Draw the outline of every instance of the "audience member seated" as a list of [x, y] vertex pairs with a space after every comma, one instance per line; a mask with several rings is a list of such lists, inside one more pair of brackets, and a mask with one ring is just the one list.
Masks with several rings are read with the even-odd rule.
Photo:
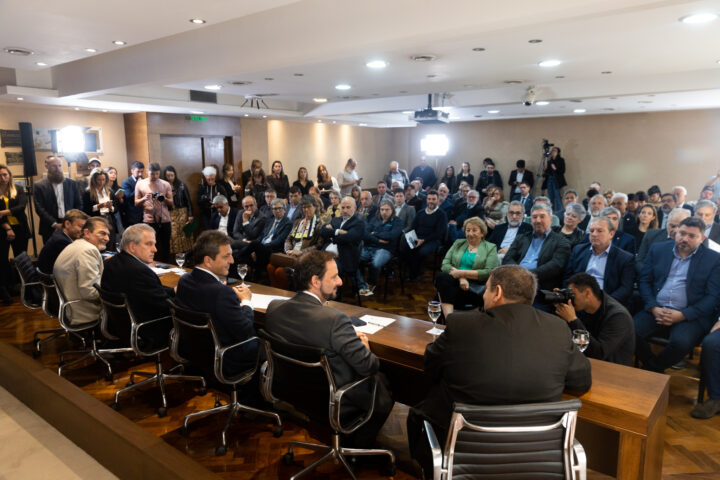
[[[636, 267], [636, 275], [639, 277], [644, 261], [651, 246], [659, 242], [674, 241], [675, 235], [679, 227], [681, 221], [691, 216], [687, 209], [676, 209], [669, 214], [666, 229], [656, 229], [648, 230], [643, 239], [637, 254], [635, 263]], [[654, 207], [648, 205], [640, 208], [647, 208], [655, 211]]]
[[[255, 335], [253, 320], [254, 313], [250, 303], [251, 293], [248, 288], [240, 286], [231, 287], [224, 284], [223, 279], [228, 275], [233, 259], [230, 237], [216, 230], [209, 230], [199, 235], [193, 247], [193, 252], [196, 263], [193, 271], [179, 278], [175, 302], [181, 307], [209, 314], [220, 344], [224, 347], [241, 342]], [[231, 376], [236, 375], [253, 367], [256, 362], [258, 345], [254, 342], [246, 346], [229, 350], [224, 357], [224, 375]]]
[[[717, 251], [720, 247], [720, 225], [715, 221], [717, 210], [716, 204], [711, 201], [705, 200], [701, 200], [696, 203], [695, 210], [695, 216], [703, 220], [706, 226], [706, 229], [704, 233], [706, 237], [705, 246], [712, 246], [712, 249]], [[715, 245], [711, 244], [712, 241]]]
[[645, 205], [640, 207], [635, 218], [636, 227], [632, 232], [637, 245], [641, 245], [646, 234], [651, 231], [658, 229], [657, 210], [650, 205]]
[[452, 200], [449, 191], [448, 187], [443, 183], [441, 183], [438, 188], [438, 201], [439, 207], [445, 214], [450, 219], [455, 209], [455, 204]]
[[406, 203], [415, 209], [416, 213], [423, 209], [425, 205], [423, 198], [418, 195], [415, 186], [411, 184], [406, 187], [405, 190]]
[[588, 203], [588, 214], [581, 222], [578, 227], [583, 230], [587, 233], [589, 233], [590, 221], [595, 218], [601, 215], [600, 213], [603, 209], [607, 207], [607, 201], [605, 197], [601, 194], [598, 193], [593, 195], [590, 199]]
[[243, 263], [250, 263], [250, 256], [256, 268], [255, 275], [257, 276], [260, 271], [265, 270], [272, 253], [283, 251], [284, 244], [287, 237], [290, 232], [292, 225], [289, 220], [285, 215], [285, 204], [283, 200], [277, 198], [272, 202], [271, 209], [274, 216], [270, 219], [266, 219], [264, 229], [260, 238], [253, 240], [245, 251], [245, 256], [241, 256], [240, 259]]
[[[424, 419], [430, 422], [442, 448], [445, 443], [454, 403], [501, 405], [560, 401], [565, 390], [586, 392], [591, 386], [591, 364], [573, 344], [570, 330], [559, 317], [534, 309], [532, 305], [536, 290], [536, 279], [526, 269], [516, 266], [506, 266], [493, 269], [486, 283], [486, 290], [483, 296], [485, 312], [456, 312], [448, 317], [445, 331], [425, 349], [424, 370], [433, 383], [425, 400], [409, 410], [407, 429], [411, 454], [421, 465], [427, 478], [431, 478], [432, 460], [423, 427]], [[547, 219], [549, 229], [550, 214]]]
[[358, 217], [366, 223], [372, 218], [376, 217], [377, 211], [377, 206], [373, 205], [372, 200], [372, 196], [371, 192], [366, 190], [361, 192], [360, 197], [360, 205], [357, 213]]
[[370, 219], [365, 229], [363, 240], [363, 248], [360, 259], [361, 264], [368, 264], [368, 283], [364, 281], [360, 268], [358, 274], [359, 294], [365, 296], [372, 295], [378, 281], [379, 274], [384, 265], [388, 263], [396, 253], [400, 241], [404, 241], [403, 237], [403, 220], [396, 216], [394, 207], [392, 202], [384, 200], [380, 202], [379, 214]]
[[463, 232], [464, 232], [463, 224], [466, 219], [474, 217], [485, 218], [485, 210], [481, 204], [479, 192], [475, 190], [470, 190], [467, 195], [466, 202], [461, 203], [455, 207], [448, 223], [448, 233], [447, 244], [452, 244], [457, 238], [464, 238]]
[[461, 308], [469, 304], [475, 307], [480, 306], [480, 298], [487, 279], [491, 271], [498, 266], [498, 258], [495, 244], [485, 240], [487, 233], [487, 227], [484, 221], [477, 216], [466, 219], [463, 226], [464, 238], [456, 240], [446, 254], [442, 262], [441, 271], [435, 279], [435, 283], [441, 303], [443, 314], [446, 318], [457, 308]]
[[405, 202], [405, 194], [402, 188], [397, 188], [392, 191], [394, 204], [395, 215], [403, 222], [403, 232], [406, 233], [411, 230], [412, 230], [416, 212], [414, 208]]
[[325, 211], [321, 216], [321, 220], [325, 223], [330, 223], [332, 219], [340, 217], [342, 212], [340, 206], [340, 197], [337, 192], [331, 191], [329, 195], [330, 204]]
[[399, 188], [405, 188], [409, 185], [410, 181], [406, 171], [399, 168], [399, 163], [393, 160], [390, 164], [390, 169], [383, 179], [388, 188], [392, 187], [393, 182], [397, 182]]
[[427, 164], [427, 160], [425, 156], [421, 156], [420, 160], [419, 165], [414, 168], [411, 173], [409, 177], [412, 179], [421, 178], [423, 183], [424, 189], [431, 189], [435, 184], [437, 180], [435, 172], [433, 168]]
[[101, 306], [98, 292], [93, 286], [100, 283], [104, 267], [100, 251], [105, 250], [106, 244], [109, 240], [110, 228], [106, 220], [102, 217], [91, 217], [86, 222], [82, 230], [82, 236], [64, 249], [58, 256], [53, 269], [53, 274], [67, 301], [79, 300], [81, 301], [69, 306], [69, 319], [71, 324], [78, 325], [97, 321], [101, 311]]
[[509, 203], [508, 211], [506, 215], [506, 222], [499, 224], [492, 231], [488, 238], [488, 241], [495, 244], [499, 255], [504, 255], [508, 250], [510, 246], [518, 234], [533, 232], [530, 224], [523, 222], [524, 216], [524, 208], [517, 199]]
[[652, 185], [647, 191], [648, 198], [647, 199], [647, 203], [651, 205], [657, 209], [661, 206], [661, 199], [662, 193], [658, 185]]
[[210, 229], [218, 230], [227, 235], [231, 235], [237, 220], [239, 211], [237, 209], [229, 205], [228, 199], [222, 195], [217, 195], [213, 200], [213, 211], [210, 222]]
[[417, 213], [413, 222], [412, 227], [417, 237], [416, 243], [411, 248], [407, 241], [401, 241], [401, 253], [409, 269], [408, 281], [418, 281], [422, 274], [425, 260], [427, 256], [436, 251], [441, 245], [445, 237], [448, 223], [447, 218], [444, 213], [437, 206], [438, 196], [436, 191], [430, 190], [427, 195], [427, 207]]
[[635, 276], [634, 256], [621, 248], [611, 241], [615, 232], [615, 225], [609, 218], [602, 216], [592, 220], [590, 229], [589, 242], [574, 247], [565, 271], [564, 282], [567, 286], [570, 277], [578, 273], [585, 272], [594, 277], [601, 289], [623, 305], [628, 305], [633, 292]]
[[451, 198], [454, 204], [457, 205], [462, 202], [466, 201], [467, 194], [472, 188], [470, 184], [463, 180], [460, 183], [457, 191]]
[[418, 178], [411, 180], [410, 184], [414, 187], [416, 197], [423, 201], [423, 205], [426, 200], [427, 193], [424, 188], [422, 180], [419, 176]]
[[[548, 197], [542, 196], [536, 196], [533, 202], [533, 206], [535, 205], [542, 204], [546, 205], [552, 209], [554, 209]], [[560, 226], [560, 219], [553, 212], [551, 223], [551, 227]], [[527, 214], [524, 220], [527, 223], [531, 223], [531, 215]]]
[[[367, 336], [362, 333], [356, 333], [349, 317], [344, 313], [325, 304], [333, 299], [342, 283], [336, 264], [330, 252], [312, 251], [299, 258], [295, 276], [299, 292], [289, 300], [271, 302], [266, 311], [264, 328], [269, 332], [279, 335], [287, 341], [292, 343], [322, 348], [326, 353], [337, 389], [366, 377], [375, 376], [377, 380], [374, 409], [370, 420], [350, 435], [341, 437], [341, 444], [346, 447], [367, 448], [372, 446], [377, 435], [391, 411], [394, 403], [389, 390], [387, 379], [379, 371], [380, 361], [370, 350]], [[372, 386], [368, 383], [366, 388], [354, 388], [344, 396], [342, 417], [366, 411], [372, 400]]]
[[627, 207], [626, 205], [627, 212], [634, 215], [638, 213], [638, 207], [639, 209], [636, 193], [627, 193], [628, 200], [627, 201]]
[[563, 235], [551, 230], [552, 211], [549, 205], [543, 204], [536, 204], [531, 210], [531, 224], [533, 228], [532, 232], [517, 235], [503, 259], [503, 265], [519, 265], [529, 270], [536, 275], [540, 288], [548, 290], [561, 286], [564, 270], [570, 256], [570, 245]]
[[[610, 205], [614, 208], [618, 210], [622, 219], [618, 228], [626, 233], [633, 234], [637, 226], [635, 215], [627, 210], [628, 196], [627, 194], [618, 192], [613, 195], [611, 199]], [[637, 242], [638, 247], [641, 242]]]
[[384, 181], [379, 181], [377, 184], [377, 194], [373, 198], [373, 205], [378, 206], [381, 200], [386, 200], [393, 201], [392, 194], [388, 191], [389, 187]]
[[463, 181], [469, 185], [474, 185], [474, 177], [472, 173], [470, 173], [470, 164], [467, 162], [462, 162], [460, 171], [457, 176], [457, 189]]
[[614, 224], [615, 230], [612, 239], [613, 245], [628, 252], [632, 255], [636, 254], [637, 247], [634, 236], [628, 233], [619, 230], [620, 214], [614, 207], [607, 207], [600, 211], [600, 217], [606, 217]]
[[570, 203], [578, 203], [578, 195], [576, 191], [572, 189], [569, 189], [565, 191], [563, 198], [563, 208], [568, 207], [566, 206]]
[[[522, 196], [527, 196], [534, 186], [534, 173], [525, 169], [526, 161], [521, 159], [516, 161], [516, 169], [511, 171], [509, 178], [510, 194], [511, 200], [519, 200]], [[521, 186], [524, 182], [528, 188], [527, 193], [523, 193]], [[529, 207], [527, 212], [529, 214]]]
[[571, 331], [576, 330], [585, 330], [589, 332], [590, 341], [584, 353], [587, 357], [607, 361], [624, 365], [631, 366], [635, 347], [634, 326], [632, 317], [626, 308], [614, 298], [602, 290], [595, 277], [588, 273], [578, 273], [568, 278], [568, 288], [573, 292], [573, 299], [565, 303], [555, 303], [556, 314], [568, 322]]
[[503, 183], [500, 173], [496, 171], [494, 162], [490, 159], [486, 159], [489, 160], [486, 164], [484, 170], [480, 174], [477, 184], [475, 188], [481, 195], [481, 200], [490, 195], [489, 187], [494, 185], [499, 188], [502, 193]]
[[72, 209], [82, 210], [83, 206], [79, 188], [75, 181], [64, 176], [61, 159], [49, 155], [45, 161], [47, 176], [36, 183], [34, 193], [34, 204], [39, 220], [39, 231], [44, 243], [48, 240], [55, 229], [60, 229], [66, 212]]
[[720, 412], [720, 320], [714, 324], [709, 333], [702, 342], [702, 348], [700, 364], [704, 370], [701, 373], [707, 389], [708, 397], [705, 401], [696, 405], [690, 413], [692, 417], [700, 419], [708, 419]]
[[[682, 360], [704, 337], [718, 318], [718, 308], [720, 304], [720, 255], [703, 245], [705, 225], [699, 218], [691, 217], [681, 221], [674, 242], [661, 242], [650, 247], [639, 278], [639, 289], [645, 308], [634, 316], [636, 336], [636, 356], [645, 369], [661, 372]], [[648, 343], [649, 338], [658, 334], [667, 335], [669, 342], [658, 355], [653, 354]]]
[[216, 182], [217, 170], [212, 166], [206, 166], [202, 171], [203, 178], [201, 183], [198, 188], [197, 195], [197, 201], [199, 208], [203, 229], [211, 229], [210, 222], [214, 197], [221, 195], [228, 199], [230, 195], [225, 191], [224, 187]]
[[316, 199], [317, 207], [317, 211], [323, 212], [330, 204], [329, 198], [323, 197], [320, 193], [319, 189], [315, 186], [313, 186], [308, 189], [309, 194]]
[[286, 215], [292, 224], [293, 223], [300, 218], [304, 215], [300, 206], [300, 201], [302, 197], [301, 190], [297, 187], [289, 187], [288, 200], [286, 210]]
[[534, 201], [534, 197], [530, 193], [530, 187], [528, 183], [524, 181], [520, 183], [519, 188], [519, 193], [513, 195], [511, 200], [519, 200], [524, 209], [525, 215], [529, 216]]
[[586, 210], [581, 204], [572, 202], [566, 205], [564, 210], [562, 226], [556, 226], [552, 227], [552, 230], [561, 234], [566, 238], [570, 245], [571, 249], [580, 244], [585, 242], [586, 233], [581, 228], [580, 230], [579, 225], [581, 221], [586, 215]]
[[37, 267], [41, 272], [48, 274], [52, 274], [56, 259], [63, 250], [74, 241], [82, 237], [82, 231], [86, 221], [90, 217], [80, 210], [74, 209], [67, 211], [63, 219], [61, 229], [55, 229], [51, 236], [44, 244], [41, 250], [38, 258]]
[[350, 274], [353, 282], [356, 282], [356, 274], [359, 265], [360, 251], [360, 243], [364, 234], [366, 224], [355, 215], [356, 211], [355, 202], [349, 197], [344, 197], [341, 202], [341, 216], [334, 218], [320, 230], [320, 234], [324, 241], [323, 250], [331, 252], [337, 256], [338, 269], [341, 274]]
[[487, 224], [488, 228], [493, 229], [505, 220], [509, 203], [503, 199], [502, 187], [493, 186], [487, 187], [487, 196], [484, 202], [484, 217]]
[[261, 235], [267, 218], [261, 215], [254, 197], [248, 195], [242, 199], [242, 205], [243, 209], [242, 213], [237, 215], [232, 230], [232, 236], [234, 241], [232, 246], [234, 250], [238, 249], [256, 239]]
[[667, 220], [667, 215], [676, 207], [677, 203], [677, 199], [673, 193], [666, 193], [661, 195], [661, 206], [657, 210], [659, 228], [665, 228], [665, 224]]

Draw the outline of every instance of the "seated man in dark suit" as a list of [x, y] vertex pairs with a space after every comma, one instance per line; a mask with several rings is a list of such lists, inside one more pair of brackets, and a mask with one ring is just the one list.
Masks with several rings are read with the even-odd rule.
[[446, 244], [451, 244], [459, 238], [464, 238], [463, 229], [463, 225], [466, 219], [474, 217], [485, 218], [485, 210], [480, 202], [480, 195], [478, 191], [474, 190], [470, 190], [467, 194], [466, 201], [455, 206], [453, 213], [448, 222], [448, 232]]
[[510, 202], [506, 216], [507, 221], [496, 226], [488, 237], [488, 241], [495, 244], [499, 254], [505, 254], [518, 234], [522, 234], [532, 232], [531, 225], [523, 221], [525, 215], [523, 207], [519, 201], [515, 200]]
[[409, 266], [409, 272], [408, 281], [418, 281], [422, 273], [425, 260], [430, 254], [436, 251], [445, 237], [447, 226], [447, 218], [444, 213], [438, 207], [438, 196], [436, 190], [430, 190], [427, 194], [427, 207], [421, 210], [417, 213], [413, 222], [412, 230], [414, 230], [418, 239], [414, 248], [410, 248], [407, 242], [401, 239], [400, 246], [401, 255]]
[[672, 191], [676, 198], [676, 208], [684, 208], [690, 211], [691, 215], [694, 214], [694, 207], [686, 203], [687, 197], [687, 189], [683, 186], [678, 185], [678, 186], [673, 187]]
[[248, 248], [252, 241], [258, 239], [262, 233], [266, 222], [266, 217], [262, 216], [257, 206], [257, 202], [253, 196], [247, 196], [242, 199], [242, 204], [243, 210], [236, 217], [232, 232], [233, 241], [232, 246], [234, 257], [237, 261], [241, 257], [245, 257], [245, 250]]
[[600, 216], [593, 219], [590, 226], [589, 243], [585, 243], [575, 246], [565, 271], [564, 284], [567, 285], [570, 277], [582, 272], [586, 272], [593, 276], [602, 290], [622, 304], [627, 306], [632, 295], [635, 276], [634, 263], [634, 257], [627, 252], [617, 247], [611, 240], [615, 232], [615, 225], [609, 218]]
[[656, 243], [670, 241], [674, 240], [677, 231], [680, 223], [684, 219], [690, 216], [689, 210], [676, 208], [669, 214], [666, 229], [656, 229], [648, 230], [644, 236], [638, 251], [635, 262], [636, 276], [639, 277], [644, 261], [651, 246]]
[[435, 341], [427, 346], [424, 357], [424, 369], [432, 382], [431, 390], [425, 400], [410, 410], [407, 426], [411, 454], [422, 466], [427, 475], [432, 462], [423, 427], [423, 419], [430, 422], [441, 446], [445, 445], [454, 403], [485, 404], [516, 404], [561, 401], [564, 389], [585, 392], [591, 385], [591, 364], [573, 344], [571, 331], [561, 318], [532, 308], [537, 286], [535, 276], [520, 266], [501, 266], [490, 273], [483, 296], [485, 311], [454, 313], [448, 316], [445, 330]]
[[247, 264], [252, 256], [256, 267], [256, 273], [265, 270], [272, 253], [283, 251], [285, 241], [291, 231], [292, 225], [290, 221], [285, 214], [285, 204], [283, 200], [277, 198], [272, 201], [271, 208], [273, 217], [266, 219], [264, 229], [262, 235], [257, 239], [252, 241], [241, 257], [242, 262]]
[[52, 274], [55, 261], [65, 247], [69, 245], [75, 240], [81, 238], [83, 228], [89, 216], [81, 210], [73, 209], [66, 212], [63, 220], [61, 229], [55, 229], [51, 236], [44, 244], [39, 255], [37, 265], [38, 269], [43, 273]]
[[599, 216], [608, 218], [613, 222], [615, 229], [612, 239], [613, 245], [633, 255], [635, 255], [637, 247], [635, 239], [632, 234], [619, 230], [619, 224], [621, 216], [619, 211], [612, 207], [606, 207], [601, 211]]
[[590, 335], [590, 342], [584, 354], [588, 357], [625, 365], [631, 366], [635, 347], [634, 325], [632, 317], [626, 308], [602, 290], [594, 277], [588, 273], [577, 273], [568, 279], [568, 287], [573, 293], [574, 299], [565, 303], [555, 303], [556, 314], [567, 321], [571, 331], [580, 329], [588, 331]]
[[[44, 242], [48, 240], [54, 230], [62, 228], [62, 220], [66, 212], [73, 209], [83, 210], [81, 195], [77, 183], [73, 180], [64, 176], [61, 160], [55, 156], [48, 156], [44, 164], [47, 171], [47, 176], [35, 184], [34, 199], [35, 208], [39, 219], [39, 232]], [[58, 205], [58, 199], [62, 200]]]
[[[720, 305], [720, 255], [703, 245], [705, 225], [698, 217], [688, 217], [681, 222], [674, 241], [658, 243], [651, 247], [645, 260], [639, 281], [640, 294], [644, 302], [644, 309], [634, 316], [636, 335], [636, 355], [645, 369], [660, 372], [682, 360], [705, 336], [717, 319]], [[668, 335], [669, 343], [658, 355], [653, 355], [647, 340], [657, 334]]]
[[234, 207], [230, 206], [227, 198], [223, 195], [217, 195], [212, 200], [213, 206], [213, 210], [210, 221], [210, 229], [218, 230], [227, 235], [231, 235], [238, 215], [238, 210]]
[[[101, 279], [101, 287], [112, 292], [125, 294], [129, 305], [136, 319], [141, 322], [168, 316], [169, 310], [165, 300], [174, 296], [175, 292], [172, 288], [163, 286], [158, 276], [150, 268], [154, 255], [157, 251], [155, 230], [147, 224], [140, 223], [128, 227], [123, 234], [120, 246], [120, 252], [105, 262], [105, 266]], [[167, 343], [167, 333], [170, 328], [170, 319], [165, 325], [155, 324], [159, 333], [147, 332], [143, 341], [150, 342], [157, 341], [159, 346]], [[162, 334], [166, 338], [157, 338]]]
[[324, 241], [323, 250], [331, 252], [337, 256], [338, 269], [341, 274], [351, 274], [354, 281], [358, 269], [360, 254], [360, 243], [364, 235], [365, 223], [356, 216], [356, 205], [352, 197], [344, 197], [341, 202], [341, 217], [335, 217], [321, 229], [320, 234]]
[[[251, 292], [244, 286], [229, 287], [222, 282], [228, 274], [233, 260], [230, 237], [216, 230], [209, 230], [202, 233], [197, 239], [193, 247], [193, 254], [195, 261], [195, 267], [192, 272], [181, 277], [177, 285], [176, 301], [181, 307], [210, 314], [212, 323], [222, 346], [228, 346], [245, 340], [255, 335], [253, 310], [250, 304]], [[255, 364], [258, 346], [256, 342], [245, 347], [232, 349], [225, 356], [224, 373], [229, 376], [237, 374], [251, 368]]]
[[543, 204], [536, 204], [532, 209], [531, 216], [532, 232], [517, 235], [503, 259], [503, 265], [519, 265], [529, 270], [537, 276], [540, 289], [551, 290], [561, 285], [564, 271], [571, 252], [569, 243], [561, 233], [554, 232], [550, 229], [553, 214], [549, 205]]
[[701, 200], [696, 203], [695, 210], [695, 216], [703, 220], [706, 226], [706, 229], [704, 233], [706, 237], [705, 246], [709, 246], [710, 241], [720, 245], [720, 225], [715, 221], [717, 210], [717, 206], [711, 201], [705, 200]]
[[[265, 317], [265, 329], [293, 343], [323, 348], [326, 352], [337, 388], [339, 388], [368, 376], [376, 376], [378, 387], [375, 396], [375, 406], [370, 420], [351, 435], [342, 439], [343, 445], [359, 448], [368, 448], [372, 446], [378, 433], [392, 410], [393, 401], [383, 374], [379, 373], [380, 361], [370, 350], [367, 336], [362, 333], [356, 333], [348, 316], [342, 312], [326, 305], [327, 301], [333, 299], [342, 283], [332, 253], [315, 250], [303, 255], [298, 261], [295, 280], [300, 291], [292, 298], [285, 301], [275, 300], [269, 304]], [[343, 397], [343, 415], [353, 411], [366, 411], [372, 399], [372, 389], [355, 388]]]
[[357, 212], [358, 217], [365, 223], [367, 224], [370, 220], [376, 216], [378, 208], [377, 206], [373, 205], [373, 198], [371, 192], [367, 190], [363, 190], [360, 195], [360, 206]]
[[658, 228], [664, 228], [666, 224], [668, 215], [673, 209], [677, 207], [677, 200], [675, 194], [671, 193], [664, 193], [661, 197], [661, 205], [657, 209]]
[[634, 234], [637, 229], [637, 222], [634, 214], [627, 209], [628, 199], [628, 195], [619, 191], [611, 197], [611, 206], [616, 209], [617, 209], [620, 214], [621, 219], [619, 223], [618, 229], [630, 234]]
[[260, 208], [260, 214], [268, 219], [273, 217], [272, 207], [272, 203], [277, 197], [276, 192], [270, 188], [264, 192], [263, 196], [264, 200], [264, 204]]

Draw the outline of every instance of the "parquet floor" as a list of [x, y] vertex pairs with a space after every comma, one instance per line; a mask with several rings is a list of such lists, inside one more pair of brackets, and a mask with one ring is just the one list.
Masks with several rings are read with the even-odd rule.
[[[120, 398], [120, 413], [224, 478], [243, 479], [286, 479], [318, 457], [307, 451], [296, 451], [295, 465], [285, 466], [281, 460], [289, 440], [299, 440], [328, 442], [328, 433], [283, 414], [284, 434], [279, 438], [272, 437], [272, 426], [260, 418], [253, 419], [241, 418], [236, 420], [228, 434], [229, 448], [225, 457], [216, 457], [213, 453], [225, 420], [224, 414], [191, 422], [189, 436], [180, 436], [179, 429], [186, 414], [212, 407], [215, 399], [212, 389], [204, 396], [198, 396], [192, 385], [171, 383], [168, 387], [168, 417], [158, 418], [154, 411], [160, 404], [159, 392], [151, 389]], [[697, 354], [685, 370], [672, 372], [670, 399], [664, 449], [663, 479], [720, 480], [720, 416], [704, 421], [693, 419], [688, 415], [697, 393]], [[365, 307], [425, 319], [427, 302], [435, 293], [428, 271], [420, 283], [406, 284], [405, 295], [400, 294], [399, 282], [392, 281], [386, 303], [382, 301], [382, 279], [375, 296], [362, 300]], [[39, 310], [28, 310], [17, 301], [13, 306], [0, 308], [0, 338], [30, 355], [34, 330], [54, 328], [56, 321], [47, 317]], [[150, 363], [138, 364], [119, 358], [115, 363], [115, 377], [112, 383], [103, 379], [103, 370], [97, 365], [67, 371], [65, 377], [102, 402], [110, 405], [115, 391], [126, 384], [129, 370], [151, 370], [155, 367]], [[400, 480], [416, 478], [407, 450], [405, 430], [406, 406], [397, 404], [378, 440], [381, 445], [392, 449], [398, 457], [398, 471], [395, 478]], [[49, 368], [57, 369], [57, 352], [68, 349], [66, 340], [57, 340], [47, 344], [39, 361]], [[339, 467], [328, 463], [310, 478], [324, 480], [347, 478]], [[376, 469], [364, 469], [359, 472], [359, 479], [381, 478]], [[610, 478], [589, 471], [588, 479]], [[350, 292], [346, 291], [346, 302], [351, 300]]]

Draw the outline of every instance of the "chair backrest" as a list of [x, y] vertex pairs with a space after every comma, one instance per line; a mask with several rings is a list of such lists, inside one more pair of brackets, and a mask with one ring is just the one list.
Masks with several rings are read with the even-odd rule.
[[191, 364], [201, 369], [207, 379], [212, 378], [215, 367], [216, 349], [220, 346], [212, 326], [211, 317], [208, 313], [191, 310], [178, 306], [172, 299], [167, 300], [173, 323], [173, 330], [170, 348], [171, 354], [178, 362]]
[[102, 316], [100, 325], [103, 336], [111, 340], [116, 340], [120, 348], [133, 346], [133, 326], [137, 324], [131, 310], [128, 305], [126, 294], [108, 291], [96, 284], [94, 286], [99, 294], [101, 303], [105, 314]]
[[13, 258], [13, 263], [18, 272], [21, 283], [21, 300], [24, 306], [33, 309], [40, 308], [42, 300], [42, 291], [39, 285], [39, 279], [36, 268], [26, 251]]
[[44, 313], [51, 317], [57, 318], [59, 313], [59, 307], [60, 303], [55, 285], [54, 276], [55, 275], [43, 273], [38, 268], [37, 272], [43, 292], [42, 307]]
[[579, 398], [565, 401], [536, 404], [501, 406], [481, 406], [456, 404], [453, 415], [443, 457], [443, 471], [449, 474], [444, 478], [488, 478], [559, 479], [572, 478], [571, 459], [577, 413], [581, 403]]
[[323, 349], [291, 343], [280, 336], [260, 329], [257, 335], [262, 339], [265, 346], [268, 365], [268, 369], [264, 375], [270, 380], [262, 385], [264, 395], [269, 399], [279, 399], [291, 404], [296, 410], [305, 414], [313, 421], [327, 425], [330, 421], [330, 415], [331, 407], [334, 401], [335, 386], [330, 367]]

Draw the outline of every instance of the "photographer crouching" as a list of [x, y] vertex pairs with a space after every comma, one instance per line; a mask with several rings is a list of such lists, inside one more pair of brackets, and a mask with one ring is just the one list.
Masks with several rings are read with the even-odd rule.
[[143, 222], [151, 226], [156, 231], [156, 242], [157, 254], [154, 258], [161, 262], [169, 262], [171, 230], [171, 220], [169, 209], [173, 207], [172, 188], [168, 182], [160, 179], [160, 165], [156, 163], [151, 163], [148, 168], [149, 172], [149, 177], [138, 181], [135, 188], [135, 206], [143, 208]]
[[629, 312], [616, 300], [601, 290], [596, 280], [592, 275], [585, 273], [578, 273], [568, 278], [568, 288], [561, 290], [556, 289], [552, 292], [545, 291], [545, 298], [554, 304], [556, 314], [567, 322], [571, 330], [585, 330], [589, 332], [590, 340], [585, 355], [589, 357], [625, 365], [631, 366], [635, 345], [633, 319]]

